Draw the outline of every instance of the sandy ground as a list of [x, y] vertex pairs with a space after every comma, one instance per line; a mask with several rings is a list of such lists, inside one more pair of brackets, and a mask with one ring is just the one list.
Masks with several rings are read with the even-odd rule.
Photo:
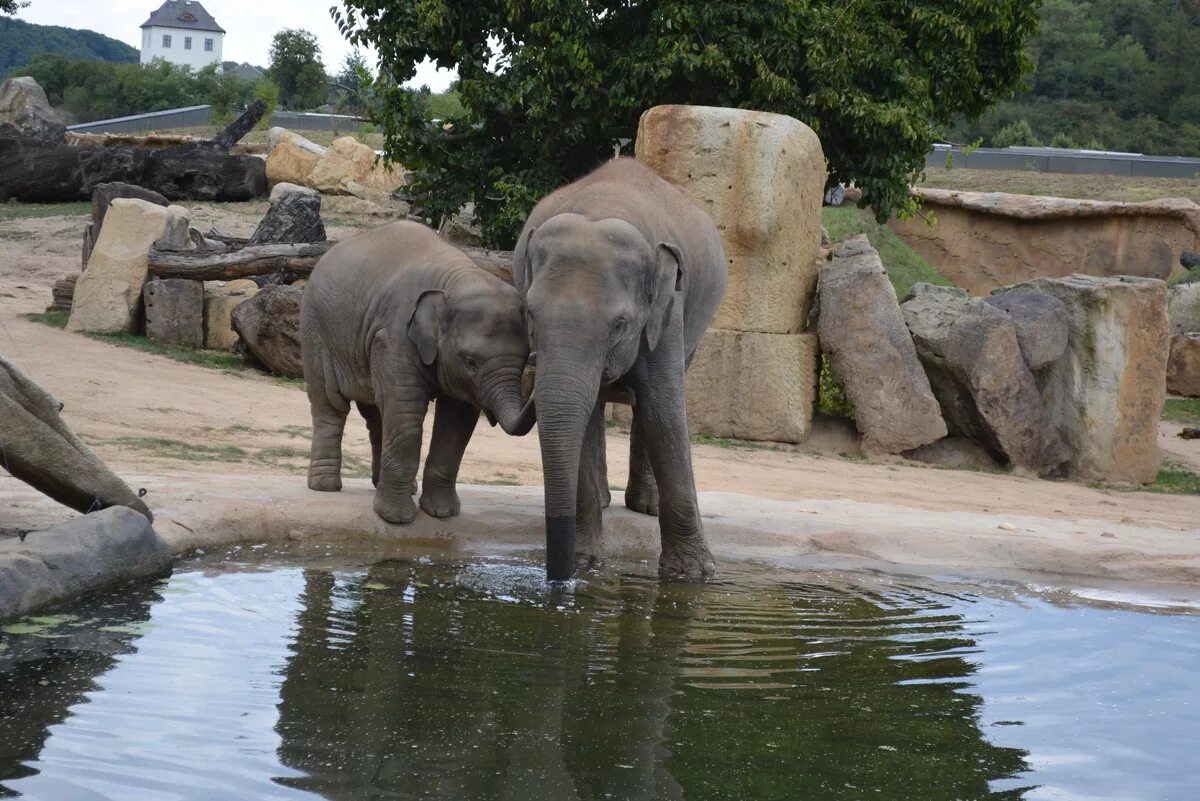
[[[80, 216], [0, 221], [0, 351], [65, 403], [64, 419], [118, 471], [153, 489], [148, 501], [156, 507], [155, 493], [176, 498], [191, 485], [253, 489], [254, 476], [264, 476], [264, 486], [303, 486], [310, 423], [305, 395], [299, 387], [264, 376], [193, 366], [59, 331], [21, 316], [45, 308], [53, 280], [79, 269]], [[755, 508], [755, 498], [788, 503], [786, 517], [798, 532], [811, 530], [809, 514], [827, 515], [826, 533], [845, 530], [836, 520], [857, 520], [861, 535], [892, 540], [888, 548], [876, 549], [884, 561], [905, 562], [906, 549], [922, 555], [909, 561], [936, 563], [928, 547], [915, 545], [923, 537], [950, 547], [958, 524], [991, 531], [1012, 533], [1013, 548], [1020, 548], [1020, 531], [1040, 530], [1061, 538], [1098, 543], [1103, 535], [1135, 537], [1139, 529], [1170, 538], [1175, 560], [1181, 558], [1179, 534], [1196, 536], [1196, 552], [1200, 554], [1200, 498], [1096, 489], [1078, 484], [927, 467], [908, 463], [869, 463], [836, 455], [849, 447], [841, 436], [824, 436], [825, 455], [800, 448], [758, 449], [701, 445], [693, 450], [699, 490], [748, 496], [733, 503], [728, 495], [710, 495], [706, 515], [720, 517], [724, 510], [711, 504], [731, 504], [742, 510]], [[468, 484], [539, 487], [542, 481], [536, 435], [516, 440], [481, 422], [463, 465], [461, 482]], [[13, 478], [0, 473], [0, 531], [43, 525], [72, 515], [36, 499]], [[238, 204], [224, 207], [200, 206], [193, 222], [203, 228], [215, 222], [230, 234], [249, 234], [266, 204]], [[347, 428], [348, 475], [365, 477], [369, 453], [364, 427], [353, 422]], [[627, 467], [628, 436], [609, 429], [610, 484], [623, 489]], [[1175, 438], [1179, 426], [1164, 424], [1161, 442], [1175, 457], [1200, 469], [1200, 442]], [[971, 565], [970, 551], [951, 547], [955, 557], [946, 564]], [[843, 539], [826, 542], [830, 549], [853, 553], [856, 545]], [[1153, 578], [1153, 557], [1148, 568], [1140, 559], [1139, 578]], [[1192, 580], [1177, 571], [1163, 571], [1164, 580]], [[346, 236], [350, 228], [333, 226], [330, 237]]]

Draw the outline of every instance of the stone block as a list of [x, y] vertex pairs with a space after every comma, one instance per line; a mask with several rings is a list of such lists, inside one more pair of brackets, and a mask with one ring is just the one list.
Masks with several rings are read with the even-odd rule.
[[264, 287], [235, 308], [232, 315], [232, 326], [245, 347], [263, 366], [276, 375], [299, 378], [303, 376], [300, 334], [300, 306], [303, 293], [302, 287], [273, 285]]
[[1175, 335], [1170, 338], [1170, 352], [1167, 373], [1167, 388], [1171, 393], [1191, 397], [1200, 397], [1200, 331]]
[[133, 332], [137, 325], [143, 286], [148, 276], [148, 256], [151, 245], [165, 234], [170, 214], [166, 208], [139, 199], [115, 199], [111, 204], [85, 270], [76, 284], [72, 310], [67, 326], [68, 331], [111, 332]]
[[287, 183], [308, 186], [311, 182], [312, 173], [321, 159], [321, 155], [297, 146], [290, 139], [286, 139], [271, 149], [266, 162], [266, 177], [272, 184]]
[[1168, 309], [1170, 332], [1173, 335], [1200, 331], [1200, 282], [1175, 285], [1169, 290]]
[[820, 216], [827, 171], [818, 136], [802, 122], [784, 115], [727, 108], [667, 105], [651, 108], [642, 115], [636, 141], [636, 157], [680, 189], [712, 218], [720, 233], [729, 264], [729, 285], [711, 326], [722, 329], [774, 333], [801, 332], [819, 272]]
[[1068, 473], [1074, 478], [1107, 482], [1153, 483], [1162, 461], [1157, 441], [1158, 425], [1165, 397], [1168, 348], [1166, 286], [1161, 280], [1128, 276], [1102, 277], [1075, 275], [1064, 278], [1035, 280], [1021, 286], [1050, 294], [1063, 302], [1069, 315], [1068, 350], [1061, 359], [1039, 372], [1038, 381], [1050, 417], [1073, 453]]
[[691, 434], [759, 441], [802, 442], [810, 432], [815, 408], [818, 374], [818, 339], [813, 334], [776, 334], [708, 329], [697, 350], [686, 377], [686, 398], [689, 429]]
[[148, 339], [166, 344], [198, 348], [204, 346], [204, 291], [202, 282], [184, 279], [149, 280], [144, 287], [145, 329]]
[[206, 282], [204, 294], [204, 346], [209, 349], [218, 350], [233, 350], [238, 338], [232, 326], [232, 315], [237, 306], [258, 292], [258, 287], [254, 282], [246, 279], [224, 284], [220, 282]]
[[1068, 316], [1062, 302], [1046, 294], [1027, 290], [1001, 291], [985, 299], [988, 304], [1005, 312], [1014, 323], [1022, 356], [1031, 370], [1038, 370], [1059, 359], [1066, 350], [1068, 338]]
[[312, 171], [307, 185], [323, 193], [352, 195], [373, 199], [388, 195], [403, 183], [405, 173], [399, 168], [385, 166], [382, 161], [377, 161], [377, 155], [374, 149], [357, 141], [354, 137], [343, 137], [334, 141]]

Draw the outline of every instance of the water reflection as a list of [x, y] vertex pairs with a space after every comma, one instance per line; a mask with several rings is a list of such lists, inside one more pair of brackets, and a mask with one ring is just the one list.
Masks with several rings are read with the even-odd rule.
[[1021, 786], [993, 793], [993, 782], [1025, 771], [1022, 749], [993, 746], [978, 727], [981, 699], [969, 690], [975, 641], [964, 634], [962, 602], [900, 589], [883, 593], [798, 583], [783, 585], [736, 573], [728, 584], [695, 586], [624, 575], [582, 582], [573, 593], [548, 593], [514, 565], [452, 571], [414, 563], [383, 563], [356, 577], [306, 570], [298, 630], [284, 671], [278, 725], [280, 761], [306, 775], [280, 782], [334, 799], [389, 798], [518, 799], [699, 799], [1020, 798]]

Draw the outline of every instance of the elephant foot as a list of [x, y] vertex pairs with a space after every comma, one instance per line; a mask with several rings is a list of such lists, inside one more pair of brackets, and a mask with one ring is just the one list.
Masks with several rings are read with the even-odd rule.
[[688, 581], [701, 581], [712, 577], [716, 574], [715, 560], [702, 538], [698, 537], [681, 543], [664, 544], [659, 563], [659, 577], [666, 579], [676, 579]]
[[577, 571], [584, 571], [598, 568], [603, 560], [598, 553], [577, 549], [575, 555]]
[[427, 481], [425, 493], [421, 495], [419, 503], [421, 509], [427, 514], [436, 518], [446, 518], [457, 516], [461, 509], [461, 502], [455, 490], [431, 491]]
[[657, 486], [631, 486], [625, 492], [625, 503], [628, 509], [651, 516], [659, 516], [659, 499]]
[[612, 496], [610, 488], [606, 485], [602, 485], [600, 489], [600, 497], [601, 507], [605, 509], [609, 508], [611, 504]]
[[331, 473], [324, 471], [317, 472], [310, 470], [308, 477], [308, 486], [310, 490], [322, 492], [339, 492], [342, 488], [342, 480], [340, 475], [336, 473]]
[[377, 491], [374, 500], [374, 511], [381, 518], [387, 522], [394, 524], [408, 524], [415, 518], [416, 506], [411, 496], [406, 494], [396, 495]]

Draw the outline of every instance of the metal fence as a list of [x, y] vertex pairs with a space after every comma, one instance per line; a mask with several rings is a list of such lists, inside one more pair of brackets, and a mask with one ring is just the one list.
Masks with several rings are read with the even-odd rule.
[[954, 168], [994, 170], [1010, 170], [1053, 173], [1106, 175], [1127, 177], [1192, 179], [1200, 177], [1200, 159], [1191, 158], [1050, 148], [1011, 147], [1002, 149], [981, 148], [964, 155], [962, 148], [936, 144], [934, 151], [926, 157], [926, 166], [932, 168], [945, 168], [949, 156]]
[[[85, 123], [69, 126], [68, 130], [80, 133], [131, 133], [156, 131], [160, 132], [178, 128], [210, 126], [212, 119], [212, 108], [209, 104]], [[279, 111], [272, 114], [269, 124], [296, 130], [355, 132], [366, 120], [346, 115], [337, 115]]]

